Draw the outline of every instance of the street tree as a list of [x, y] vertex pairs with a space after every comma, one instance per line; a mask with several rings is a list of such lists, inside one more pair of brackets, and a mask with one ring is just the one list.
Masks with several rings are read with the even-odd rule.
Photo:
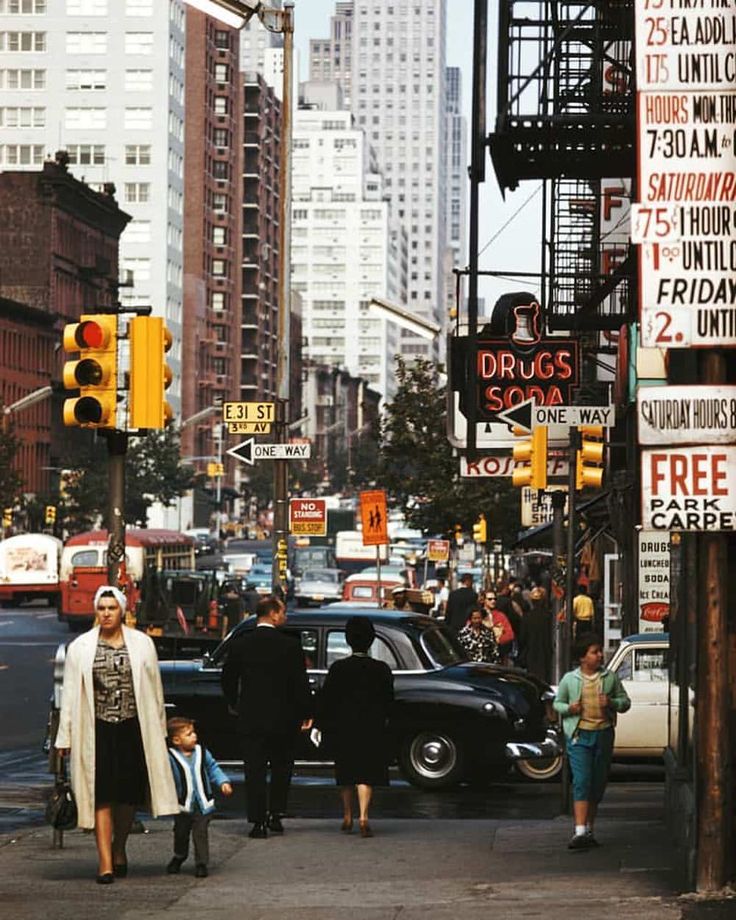
[[398, 387], [394, 400], [387, 406], [381, 425], [376, 484], [387, 489], [394, 505], [402, 509], [408, 524], [427, 533], [450, 535], [458, 524], [468, 533], [480, 513], [484, 513], [489, 524], [489, 540], [501, 540], [508, 547], [516, 537], [520, 526], [519, 493], [508, 480], [493, 478], [478, 480], [464, 479], [459, 476], [459, 461], [447, 439], [446, 385], [440, 367], [425, 359], [414, 360], [410, 363], [398, 356], [396, 372]]
[[[15, 465], [20, 445], [20, 441], [15, 434], [12, 422], [3, 420], [4, 424], [0, 428], [0, 494], [3, 507], [14, 507], [21, 498], [24, 483], [21, 475]], [[0, 406], [0, 415], [2, 412], [2, 406]]]

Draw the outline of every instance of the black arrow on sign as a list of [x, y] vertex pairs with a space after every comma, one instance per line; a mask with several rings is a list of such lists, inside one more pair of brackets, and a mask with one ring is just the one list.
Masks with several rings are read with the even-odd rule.
[[250, 465], [254, 465], [254, 460], [252, 455], [253, 451], [253, 438], [249, 438], [249, 439], [227, 450], [226, 453], [233, 456], [237, 459]]
[[523, 429], [528, 432], [532, 432], [532, 413], [535, 406], [535, 401], [532, 397], [513, 407], [497, 414], [497, 418], [507, 422], [510, 427], [518, 427]]

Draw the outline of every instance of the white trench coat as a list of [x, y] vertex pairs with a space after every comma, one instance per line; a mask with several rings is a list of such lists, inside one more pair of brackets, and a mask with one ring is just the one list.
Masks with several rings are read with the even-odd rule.
[[[95, 627], [77, 638], [69, 645], [66, 655], [59, 726], [55, 743], [56, 748], [70, 748], [72, 786], [77, 803], [79, 828], [93, 828], [95, 804], [95, 717], [93, 683], [93, 666], [100, 627]], [[161, 680], [155, 646], [149, 637], [139, 631], [123, 626], [123, 633], [130, 660], [135, 698], [147, 768], [150, 793], [150, 808], [154, 817], [179, 813], [179, 807], [166, 744], [166, 720]]]

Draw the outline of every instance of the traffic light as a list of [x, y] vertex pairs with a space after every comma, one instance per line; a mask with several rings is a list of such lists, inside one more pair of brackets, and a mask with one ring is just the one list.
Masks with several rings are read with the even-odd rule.
[[456, 547], [463, 547], [464, 541], [462, 526], [460, 524], [456, 524], [453, 529], [455, 542]]
[[51, 505], [47, 505], [45, 508], [45, 524], [55, 524], [56, 518], [57, 510], [55, 506]]
[[576, 490], [581, 490], [586, 487], [601, 488], [603, 480], [604, 471], [603, 467], [605, 446], [605, 429], [601, 426], [588, 426], [578, 428], [581, 436], [581, 444], [576, 456]]
[[117, 389], [117, 315], [81, 315], [80, 322], [64, 326], [63, 347], [66, 352], [79, 352], [79, 359], [66, 362], [63, 369], [63, 382], [66, 389], [79, 389], [81, 396], [64, 400], [63, 421], [66, 426], [112, 429], [116, 427]]
[[172, 372], [165, 360], [165, 353], [171, 348], [172, 336], [161, 317], [136, 317], [129, 322], [130, 354], [129, 420], [131, 428], [152, 429], [163, 429], [173, 414], [169, 404], [165, 399], [165, 391], [172, 382]]
[[[512, 481], [514, 486], [528, 486], [535, 489], [542, 490], [547, 487], [547, 451], [548, 431], [546, 427], [536, 427], [530, 434], [523, 432], [525, 439], [513, 447], [513, 458], [517, 465], [512, 474]], [[518, 434], [520, 430], [515, 428], [513, 434]]]
[[12, 526], [12, 517], [13, 513], [12, 508], [4, 508], [3, 510], [2, 523], [4, 528], [8, 528]]
[[473, 525], [473, 539], [475, 543], [484, 544], [487, 542], [487, 522], [484, 514], [480, 514], [479, 518]]
[[220, 477], [224, 476], [224, 464], [220, 462], [208, 462], [207, 467], [207, 477], [212, 478]]

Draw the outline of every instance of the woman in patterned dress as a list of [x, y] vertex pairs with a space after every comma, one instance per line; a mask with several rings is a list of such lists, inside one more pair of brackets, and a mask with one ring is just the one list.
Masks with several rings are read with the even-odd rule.
[[497, 641], [494, 632], [483, 624], [483, 614], [480, 607], [472, 607], [468, 623], [458, 632], [458, 639], [468, 655], [469, 660], [481, 662], [496, 663], [500, 661]]
[[59, 728], [55, 745], [63, 757], [71, 753], [71, 777], [78, 808], [78, 826], [94, 829], [98, 854], [97, 883], [107, 884], [127, 875], [126, 842], [136, 810], [150, 802], [152, 815], [177, 813], [179, 809], [165, 741], [166, 730], [163, 694], [155, 648], [149, 636], [123, 625], [126, 598], [116, 587], [104, 586], [97, 590], [94, 603], [98, 625], [71, 643], [66, 656]]

